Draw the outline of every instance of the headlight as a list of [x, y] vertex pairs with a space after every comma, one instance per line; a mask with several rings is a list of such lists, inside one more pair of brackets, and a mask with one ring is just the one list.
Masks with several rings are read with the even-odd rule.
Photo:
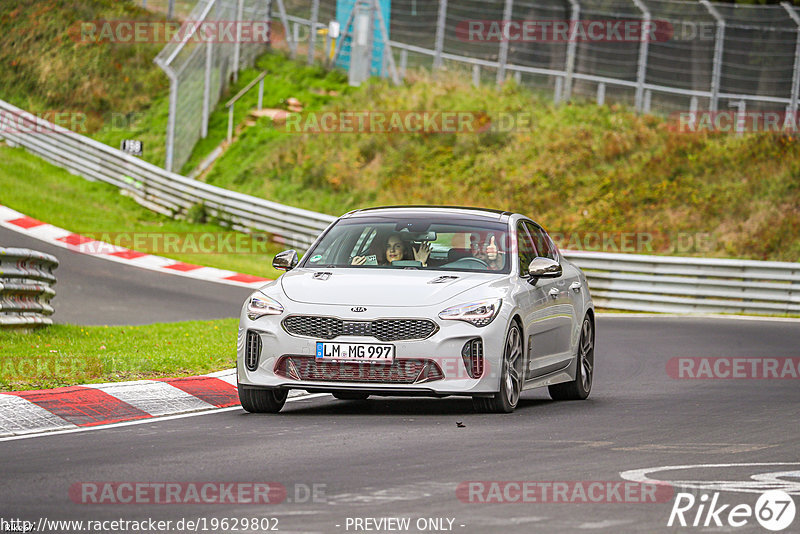
[[439, 318], [445, 320], [459, 320], [468, 322], [476, 326], [481, 327], [488, 325], [492, 322], [499, 312], [502, 303], [502, 299], [492, 299], [448, 308], [439, 313]]
[[280, 315], [284, 310], [283, 306], [275, 300], [265, 296], [261, 295], [257, 297], [250, 297], [247, 304], [247, 316], [250, 320], [254, 320], [266, 315]]

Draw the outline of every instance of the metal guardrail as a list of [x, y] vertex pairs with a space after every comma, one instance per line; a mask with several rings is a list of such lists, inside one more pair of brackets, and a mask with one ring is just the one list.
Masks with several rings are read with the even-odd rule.
[[598, 307], [647, 312], [782, 315], [800, 315], [800, 263], [695, 258], [566, 251], [563, 255], [573, 261], [585, 271], [593, 300]]
[[[781, 315], [788, 314], [800, 315], [800, 263], [769, 262], [565, 251], [564, 255], [585, 270], [593, 297], [599, 307], [637, 311], [685, 313], [739, 313]], [[87, 179], [106, 182], [124, 190], [149, 209], [174, 217], [201, 202], [216, 217], [229, 221], [233, 228], [247, 232], [255, 230], [269, 232], [276, 240], [294, 248], [302, 248], [310, 244], [336, 217], [288, 206], [209, 185], [166, 171], [118, 150], [46, 122], [0, 100], [0, 110], [21, 114], [41, 131], [21, 132], [4, 130], [0, 132], [10, 143], [24, 147], [30, 152]]]
[[31, 250], [18, 248], [0, 248], [0, 327], [21, 327], [53, 324], [49, 317], [55, 311], [49, 303], [56, 293], [52, 287], [57, 281], [53, 273], [59, 263], [55, 256]]
[[258, 231], [273, 234], [277, 240], [298, 248], [309, 245], [336, 217], [284, 205], [217, 187], [170, 172], [114, 148], [53, 124], [0, 100], [0, 112], [16, 116], [15, 127], [0, 130], [0, 138], [5, 138], [10, 144], [20, 146], [53, 164], [92, 181], [103, 181], [124, 190], [145, 207], [172, 217], [183, 215], [194, 206], [202, 204], [208, 212], [223, 221], [227, 221], [233, 229], [247, 232]]

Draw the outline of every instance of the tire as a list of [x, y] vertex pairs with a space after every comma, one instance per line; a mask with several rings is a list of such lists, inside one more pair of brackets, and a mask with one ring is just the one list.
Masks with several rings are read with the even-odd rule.
[[522, 370], [523, 358], [522, 335], [518, 324], [513, 322], [507, 333], [503, 357], [499, 391], [491, 397], [473, 397], [473, 407], [479, 412], [502, 413], [511, 413], [517, 407], [522, 389]]
[[593, 382], [594, 362], [594, 329], [592, 321], [587, 314], [583, 321], [577, 355], [577, 363], [576, 376], [573, 381], [549, 386], [549, 394], [553, 400], [584, 400], [589, 396]]
[[288, 390], [279, 388], [275, 389], [261, 389], [244, 387], [239, 384], [238, 391], [240, 402], [244, 410], [250, 413], [277, 413], [281, 410], [285, 403], [288, 395]]
[[337, 392], [331, 393], [335, 398], [339, 400], [367, 400], [370, 395], [367, 393], [354, 391], [352, 392]]

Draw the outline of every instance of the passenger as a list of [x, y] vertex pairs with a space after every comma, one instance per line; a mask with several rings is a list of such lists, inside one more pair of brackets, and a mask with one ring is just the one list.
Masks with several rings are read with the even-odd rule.
[[[427, 260], [430, 254], [430, 243], [423, 243], [418, 249], [414, 249], [411, 245], [403, 240], [400, 234], [395, 232], [389, 235], [385, 242], [384, 246], [377, 249], [372, 248], [376, 251], [374, 261], [379, 265], [390, 265], [392, 262], [402, 260], [413, 260], [420, 261], [423, 267], [427, 267]], [[368, 264], [369, 255], [354, 257], [351, 262], [352, 265], [363, 265]]]

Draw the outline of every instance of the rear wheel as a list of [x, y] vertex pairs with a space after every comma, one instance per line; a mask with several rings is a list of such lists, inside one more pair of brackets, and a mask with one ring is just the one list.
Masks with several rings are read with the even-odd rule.
[[594, 360], [594, 331], [592, 323], [588, 315], [584, 318], [578, 347], [576, 376], [574, 381], [549, 386], [549, 393], [552, 399], [557, 400], [582, 400], [587, 398], [591, 390], [593, 380]]
[[522, 388], [522, 373], [523, 357], [522, 338], [520, 328], [516, 323], [512, 323], [507, 335], [504, 351], [500, 383], [500, 390], [491, 397], [487, 398], [481, 397], [473, 397], [473, 405], [476, 411], [498, 413], [512, 413], [519, 402]]
[[331, 393], [335, 398], [341, 400], [364, 400], [368, 399], [369, 395], [368, 393], [353, 391], [355, 392], [337, 392]]
[[266, 389], [250, 388], [239, 385], [238, 392], [240, 402], [244, 410], [251, 413], [277, 413], [281, 410], [285, 403], [288, 395], [288, 390], [280, 388], [274, 389]]

